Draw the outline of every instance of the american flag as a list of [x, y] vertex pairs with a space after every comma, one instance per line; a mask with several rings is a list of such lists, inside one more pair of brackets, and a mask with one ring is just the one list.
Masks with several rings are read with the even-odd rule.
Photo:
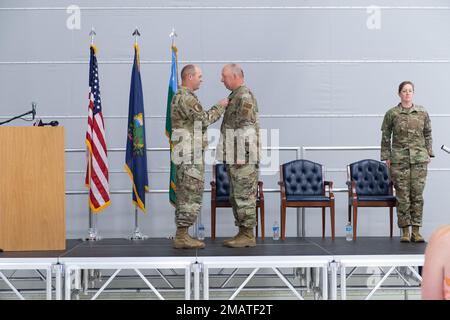
[[95, 46], [91, 45], [90, 50], [89, 90], [88, 126], [86, 134], [86, 142], [88, 149], [88, 159], [85, 182], [86, 185], [89, 189], [89, 204], [93, 212], [99, 212], [110, 204], [109, 187], [107, 150], [106, 146], [104, 124], [102, 113], [97, 61], [96, 54], [96, 50]]

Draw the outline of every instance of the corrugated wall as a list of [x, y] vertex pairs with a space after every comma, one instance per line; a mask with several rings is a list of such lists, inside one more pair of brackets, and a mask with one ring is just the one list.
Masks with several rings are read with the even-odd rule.
[[[383, 113], [398, 103], [397, 86], [403, 80], [413, 80], [416, 85], [415, 102], [426, 106], [431, 116], [436, 157], [431, 163], [425, 194], [424, 232], [427, 237], [438, 225], [450, 222], [450, 213], [446, 207], [450, 174], [450, 156], [439, 150], [442, 144], [450, 144], [447, 93], [450, 87], [450, 3], [444, 1], [403, 1], [394, 6], [390, 1], [128, 1], [15, 1], [1, 0], [0, 5], [0, 116], [2, 120], [29, 110], [31, 101], [38, 102], [38, 116], [47, 120], [58, 120], [66, 129], [66, 149], [83, 149], [87, 117], [89, 31], [93, 25], [97, 33], [100, 84], [108, 148], [125, 148], [128, 101], [134, 40], [131, 34], [136, 25], [140, 31], [141, 58], [148, 148], [168, 147], [164, 132], [167, 92], [170, 69], [170, 31], [176, 27], [180, 63], [193, 62], [202, 66], [205, 82], [197, 94], [206, 108], [229, 93], [220, 82], [220, 72], [224, 63], [238, 61], [244, 69], [247, 83], [258, 99], [262, 128], [279, 132], [279, 147], [301, 147], [378, 146]], [[74, 191], [83, 191], [85, 153], [69, 152], [66, 157], [67, 185], [67, 235], [71, 239], [86, 235], [88, 226], [87, 195], [69, 194]], [[98, 216], [99, 233], [105, 237], [120, 237], [130, 235], [134, 226], [134, 212], [129, 194], [112, 194], [112, 205]], [[147, 194], [148, 214], [140, 216], [141, 230], [150, 237], [164, 237], [174, 233], [174, 208], [168, 203], [168, 193]], [[345, 188], [346, 164], [364, 158], [379, 158], [379, 151], [307, 151], [304, 157], [326, 165], [326, 176], [338, 189]], [[150, 190], [162, 190], [168, 187], [169, 155], [167, 151], [149, 151], [148, 158]], [[381, 209], [361, 209], [359, 220], [359, 235], [388, 235], [388, 211]], [[125, 152], [109, 152], [111, 190], [131, 190], [130, 181], [123, 169]], [[279, 193], [266, 193], [266, 232], [270, 235], [272, 222], [279, 219]], [[347, 214], [347, 194], [339, 191], [336, 195], [337, 217], [336, 234], [342, 237]], [[231, 209], [219, 209], [218, 236], [235, 234]], [[306, 211], [306, 234], [313, 236], [321, 235], [320, 208]], [[277, 189], [278, 171], [268, 171], [261, 177], [267, 189]], [[209, 235], [210, 194], [205, 192], [202, 219]], [[288, 237], [297, 234], [295, 209], [288, 210]], [[295, 151], [280, 151], [279, 160], [282, 164], [296, 157]], [[206, 186], [208, 190], [212, 169], [208, 165]], [[65, 10], [71, 5], [79, 6], [80, 15], [75, 11]], [[17, 120], [13, 125], [30, 125]], [[327, 214], [327, 234], [329, 234], [329, 218]], [[220, 122], [211, 127], [218, 129]]]

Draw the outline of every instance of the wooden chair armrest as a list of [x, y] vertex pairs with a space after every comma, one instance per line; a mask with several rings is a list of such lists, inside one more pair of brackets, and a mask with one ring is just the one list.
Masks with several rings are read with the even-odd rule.
[[258, 189], [259, 197], [260, 201], [264, 201], [263, 185], [263, 182], [262, 181], [258, 181]]
[[395, 191], [394, 188], [393, 183], [391, 180], [389, 183], [389, 191], [390, 195], [395, 195]]
[[335, 199], [334, 193], [330, 190], [329, 195], [330, 199], [333, 200]]
[[324, 185], [329, 187], [328, 190], [329, 195], [330, 199], [334, 199], [333, 186], [333, 181], [324, 181]]
[[280, 196], [281, 200], [287, 201], [286, 200], [286, 195], [285, 186], [283, 181], [279, 181], [278, 183], [280, 186]]
[[356, 183], [355, 181], [351, 181], [351, 195], [350, 193], [351, 198], [355, 199], [357, 198], [356, 187]]
[[216, 183], [215, 181], [211, 181], [210, 183], [211, 187], [211, 201], [215, 201], [216, 199]]

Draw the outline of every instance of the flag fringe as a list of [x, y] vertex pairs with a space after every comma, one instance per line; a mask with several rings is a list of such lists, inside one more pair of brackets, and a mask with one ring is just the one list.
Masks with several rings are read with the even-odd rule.
[[[145, 213], [146, 213], [146, 209], [137, 191], [136, 186], [134, 182], [134, 176], [131, 170], [128, 166], [129, 165], [125, 164], [124, 167], [126, 171], [130, 177], [131, 180], [133, 185], [133, 191], [137, 201], [133, 200], [133, 203], [135, 203], [135, 205]], [[145, 191], [149, 191], [147, 184], [146, 186], [144, 186]]]
[[89, 199], [89, 205], [93, 213], [96, 214], [100, 213], [100, 211], [104, 210], [106, 208], [110, 205], [111, 201], [112, 200], [107, 201], [106, 203], [101, 206], [97, 208], [95, 208], [93, 204]]
[[98, 50], [96, 46], [94, 44], [90, 44], [90, 47], [93, 48], [95, 56], [97, 54], [97, 50]]

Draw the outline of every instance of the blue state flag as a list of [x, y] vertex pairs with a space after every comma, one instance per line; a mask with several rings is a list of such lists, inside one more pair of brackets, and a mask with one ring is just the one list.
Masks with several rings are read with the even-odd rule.
[[127, 136], [125, 169], [128, 173], [132, 181], [133, 187], [133, 203], [144, 212], [146, 211], [145, 204], [145, 192], [148, 192], [148, 181], [147, 166], [146, 147], [145, 124], [144, 107], [142, 87], [140, 71], [139, 48], [135, 43], [135, 54], [132, 72], [130, 91]]

